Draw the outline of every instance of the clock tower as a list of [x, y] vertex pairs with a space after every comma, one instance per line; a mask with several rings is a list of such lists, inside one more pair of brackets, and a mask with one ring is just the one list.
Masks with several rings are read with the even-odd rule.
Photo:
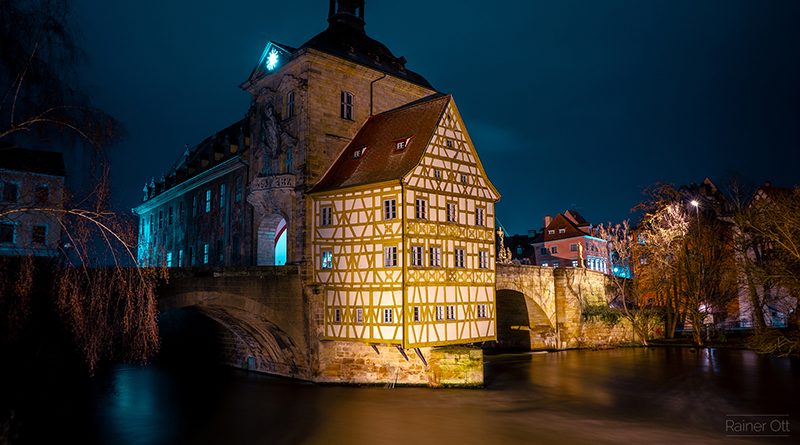
[[426, 79], [406, 67], [406, 59], [395, 55], [383, 44], [369, 37], [365, 30], [364, 0], [330, 0], [326, 29], [297, 47], [273, 41], [268, 42], [258, 63], [241, 87], [253, 96], [249, 113], [253, 146], [248, 161], [250, 172], [248, 201], [253, 207], [252, 259], [254, 265], [273, 265], [282, 254], [279, 250], [285, 245], [285, 263], [306, 265], [310, 257], [308, 231], [306, 191], [320, 179], [370, 115], [394, 108], [430, 95], [436, 92]]

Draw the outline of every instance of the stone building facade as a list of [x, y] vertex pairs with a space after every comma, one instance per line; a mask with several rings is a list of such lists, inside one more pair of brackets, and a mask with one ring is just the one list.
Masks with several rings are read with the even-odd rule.
[[[65, 181], [65, 173], [62, 153], [25, 149], [13, 146], [1, 146], [0, 151], [0, 215], [0, 251], [0, 255], [21, 256], [25, 255], [44, 256], [55, 256], [58, 252], [62, 232], [57, 213], [51, 210], [63, 209]], [[23, 211], [19, 209], [31, 209]]]

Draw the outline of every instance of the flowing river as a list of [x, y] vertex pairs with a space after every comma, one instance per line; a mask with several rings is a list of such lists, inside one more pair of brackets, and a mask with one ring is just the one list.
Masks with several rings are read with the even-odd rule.
[[[80, 385], [43, 395], [16, 415], [19, 433], [15, 443], [190, 444], [446, 444], [719, 443], [747, 443], [767, 440], [771, 443], [798, 443], [800, 423], [800, 360], [756, 355], [749, 351], [721, 349], [635, 348], [614, 350], [490, 355], [486, 357], [486, 388], [469, 390], [450, 389], [320, 386], [225, 369], [155, 365], [145, 367], [119, 366]], [[752, 431], [763, 421], [765, 431]]]

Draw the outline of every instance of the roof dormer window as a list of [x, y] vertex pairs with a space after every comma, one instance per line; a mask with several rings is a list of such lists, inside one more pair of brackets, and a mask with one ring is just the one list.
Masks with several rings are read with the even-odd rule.
[[559, 234], [564, 234], [566, 232], [565, 228], [559, 228], [558, 231]]
[[365, 145], [364, 147], [357, 149], [353, 151], [353, 159], [357, 159], [364, 155], [365, 151], [366, 153], [367, 148]]
[[394, 141], [395, 145], [395, 151], [401, 151], [405, 149], [408, 145], [410, 143], [411, 137], [411, 136], [404, 138]]

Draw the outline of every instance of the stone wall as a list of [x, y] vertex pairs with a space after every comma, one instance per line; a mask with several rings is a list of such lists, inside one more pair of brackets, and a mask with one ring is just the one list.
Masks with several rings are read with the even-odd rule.
[[641, 341], [634, 333], [630, 321], [611, 310], [608, 318], [586, 316], [587, 308], [609, 308], [611, 278], [602, 273], [580, 268], [551, 268], [522, 265], [497, 265], [498, 347], [509, 349], [558, 349], [578, 347], [604, 347]]
[[483, 352], [479, 347], [457, 346], [449, 346], [432, 348], [404, 349], [389, 345], [381, 344], [372, 345], [360, 342], [349, 342], [322, 340], [324, 333], [323, 313], [324, 309], [324, 298], [320, 286], [306, 286], [305, 298], [307, 307], [307, 325], [309, 329], [308, 335], [317, 339], [311, 343], [316, 360], [316, 368], [312, 380], [323, 383], [350, 384], [370, 384], [391, 386], [400, 385], [413, 385], [437, 387], [444, 386], [483, 386]]

